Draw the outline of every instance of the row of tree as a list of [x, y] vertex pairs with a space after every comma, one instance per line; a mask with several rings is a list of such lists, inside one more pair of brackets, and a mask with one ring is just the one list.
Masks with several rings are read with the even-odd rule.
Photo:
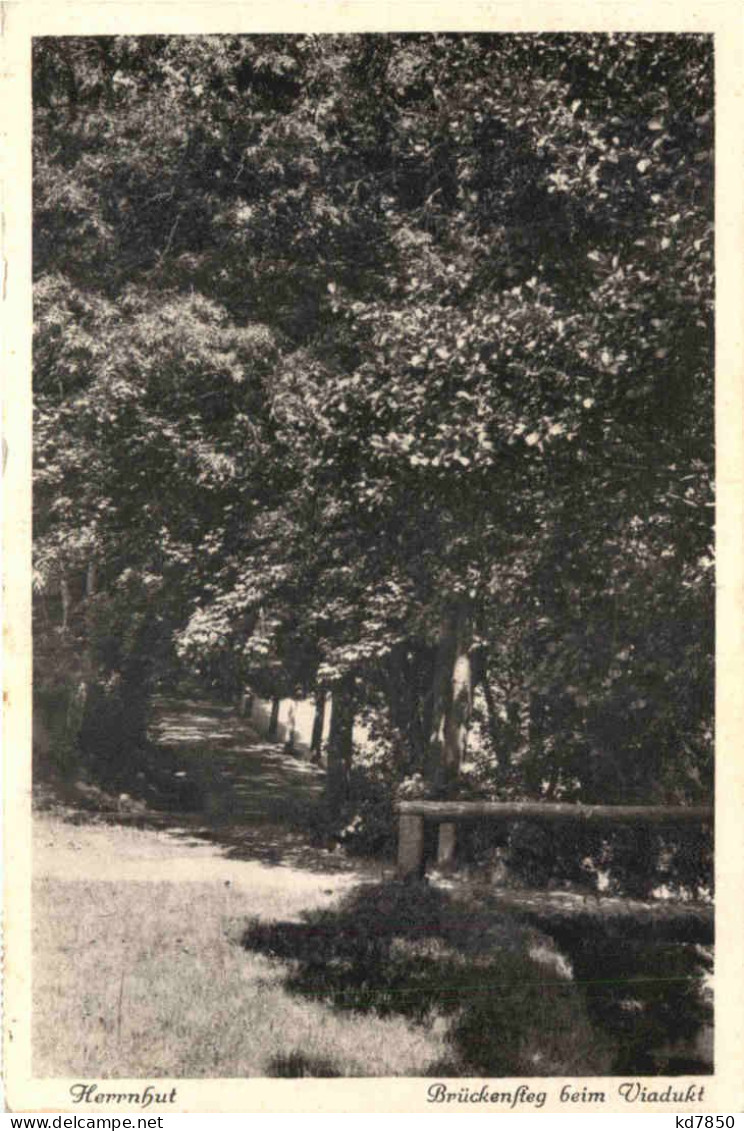
[[396, 780], [420, 772], [434, 794], [455, 789], [469, 732], [479, 727], [494, 789], [602, 800], [691, 800], [710, 791], [712, 770], [713, 71], [711, 41], [692, 35], [527, 35], [521, 34], [63, 38], [35, 41], [35, 190], [36, 684], [40, 711], [56, 711], [82, 748], [127, 758], [153, 681], [179, 664], [227, 693], [334, 695], [328, 787], [336, 805], [347, 790], [354, 717], [367, 717]]

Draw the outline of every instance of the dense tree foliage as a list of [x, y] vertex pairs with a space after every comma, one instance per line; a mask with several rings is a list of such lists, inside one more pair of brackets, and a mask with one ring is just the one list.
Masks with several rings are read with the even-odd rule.
[[712, 48], [707, 37], [677, 35], [399, 35], [40, 39], [35, 51], [36, 517], [40, 658], [66, 648], [81, 657], [85, 685], [135, 689], [139, 698], [175, 649], [183, 664], [231, 690], [247, 680], [268, 695], [334, 692], [328, 776], [337, 800], [348, 787], [352, 719], [366, 713], [394, 779], [420, 773], [435, 792], [456, 786], [471, 733], [483, 778], [497, 791], [594, 799], [692, 799], [710, 791], [712, 732]]

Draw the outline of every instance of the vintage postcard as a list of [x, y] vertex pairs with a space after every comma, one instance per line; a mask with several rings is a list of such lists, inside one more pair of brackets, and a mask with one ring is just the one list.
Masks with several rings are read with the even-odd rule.
[[7, 1103], [12, 1112], [102, 1113], [380, 1111], [740, 1113], [744, 1098], [742, 617], [742, 24], [737, 4], [266, 3], [2, 3], [5, 917], [4, 1028]]

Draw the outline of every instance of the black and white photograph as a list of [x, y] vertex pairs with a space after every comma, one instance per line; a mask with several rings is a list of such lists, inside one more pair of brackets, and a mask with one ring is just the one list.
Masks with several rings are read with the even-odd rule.
[[60, 1111], [111, 1110], [150, 1087], [160, 1111], [179, 1109], [180, 1082], [291, 1080], [332, 1090], [353, 1079], [416, 1080], [419, 1111], [488, 1104], [497, 1113], [558, 1109], [557, 1079], [576, 1081], [569, 1107], [701, 1110], [716, 1064], [714, 835], [716, 760], [715, 35], [701, 31], [472, 30], [40, 34], [30, 41], [33, 163], [33, 560], [29, 583], [32, 641], [30, 1072], [38, 1080], [65, 1079]]

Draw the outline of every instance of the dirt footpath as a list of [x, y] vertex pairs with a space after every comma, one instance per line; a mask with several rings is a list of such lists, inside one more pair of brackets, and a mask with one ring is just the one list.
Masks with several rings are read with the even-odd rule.
[[80, 880], [214, 883], [248, 889], [257, 896], [263, 891], [272, 903], [280, 888], [287, 902], [301, 907], [326, 902], [330, 893], [338, 895], [361, 881], [382, 879], [382, 866], [348, 859], [333, 845], [313, 844], [301, 824], [321, 800], [324, 773], [312, 764], [286, 753], [281, 745], [260, 739], [250, 724], [225, 707], [206, 702], [161, 699], [157, 702], [150, 733], [155, 742], [172, 750], [203, 798], [203, 811], [189, 813], [128, 811], [126, 799], [119, 814], [68, 813], [36, 815], [34, 843], [34, 877]]

